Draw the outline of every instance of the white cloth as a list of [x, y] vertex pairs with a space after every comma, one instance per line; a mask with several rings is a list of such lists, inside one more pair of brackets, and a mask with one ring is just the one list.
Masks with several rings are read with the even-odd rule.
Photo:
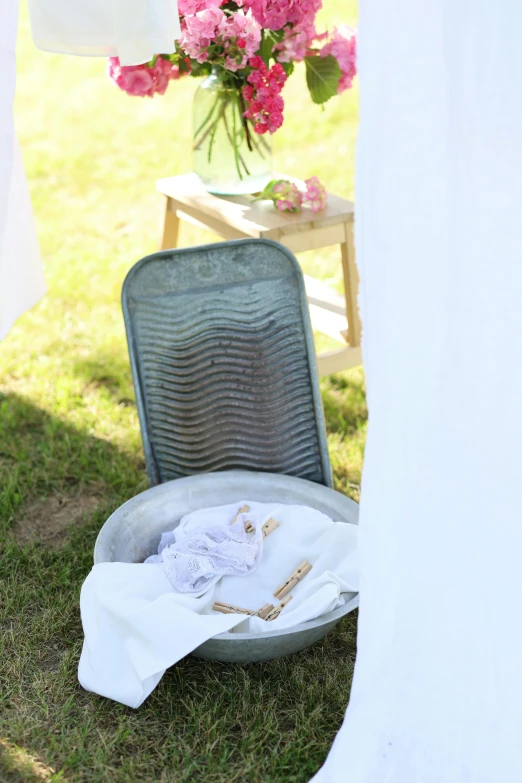
[[518, 0], [491, 3], [480, 0], [401, 0], [397, 3], [360, 0], [359, 53], [361, 116], [357, 168], [357, 239], [370, 419], [360, 516], [361, 603], [357, 662], [350, 704], [343, 727], [317, 783], [517, 783], [522, 780], [522, 634], [520, 621], [522, 589], [522, 494], [520, 490], [522, 427], [522, 7]]
[[[96, 565], [84, 583], [80, 603], [85, 638], [78, 673], [83, 688], [135, 708], [145, 700], [160, 680], [165, 670], [212, 637], [235, 628], [239, 631], [260, 633], [279, 630], [314, 619], [354, 598], [358, 590], [357, 526], [333, 521], [320, 512], [300, 506], [255, 503], [247, 500], [239, 505], [248, 504], [259, 519], [275, 518], [281, 525], [265, 540], [263, 558], [257, 570], [248, 576], [226, 576], [201, 594], [183, 594], [175, 591], [160, 564], [137, 564], [107, 563]], [[293, 599], [276, 620], [269, 622], [240, 615], [223, 615], [212, 611], [213, 602], [233, 603], [247, 609], [257, 610], [267, 603], [277, 603], [272, 593], [306, 558], [314, 568], [292, 592]], [[217, 520], [234, 518], [239, 506], [235, 504], [210, 510]]]
[[16, 66], [15, 51], [18, 16], [18, 0], [0, 0], [0, 71], [2, 75], [0, 82], [0, 340], [5, 336], [18, 316], [35, 304], [44, 295], [45, 287], [32, 211], [22, 162], [14, 130], [13, 112]]
[[133, 65], [150, 61], [155, 54], [171, 54], [175, 48], [174, 41], [181, 36], [177, 0], [29, 0], [32, 34], [36, 46], [44, 51], [85, 56], [119, 56], [123, 65]]
[[[257, 568], [261, 560], [263, 552], [263, 538], [262, 525], [265, 520], [256, 519], [252, 513], [238, 513], [232, 518], [227, 514], [218, 515], [214, 510], [210, 513], [204, 510], [184, 516], [175, 530], [163, 535], [158, 549], [159, 553], [148, 558], [144, 563], [161, 563], [164, 571], [175, 589], [180, 592], [193, 593], [208, 589], [224, 575], [233, 575], [246, 576]], [[247, 519], [251, 521], [254, 528], [253, 532], [247, 533], [244, 526]]]

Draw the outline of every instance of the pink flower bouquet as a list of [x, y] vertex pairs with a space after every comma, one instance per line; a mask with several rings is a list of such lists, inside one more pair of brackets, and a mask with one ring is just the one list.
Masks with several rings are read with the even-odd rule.
[[[356, 73], [356, 39], [354, 31], [346, 27], [319, 34], [315, 20], [323, 0], [179, 0], [182, 33], [173, 55], [158, 54], [152, 62], [140, 66], [122, 67], [117, 58], [110, 58], [108, 72], [113, 81], [128, 94], [138, 96], [164, 94], [170, 83], [187, 75], [208, 77], [214, 80], [213, 94], [196, 120], [194, 148], [200, 160], [211, 166], [214, 153], [222, 157], [225, 143], [230, 147], [232, 161], [239, 179], [251, 177], [249, 161], [268, 155], [270, 147], [263, 137], [281, 128], [284, 116], [283, 88], [296, 63], [304, 62], [308, 88], [313, 102], [322, 104], [351, 87]], [[260, 191], [270, 178], [266, 177]]]

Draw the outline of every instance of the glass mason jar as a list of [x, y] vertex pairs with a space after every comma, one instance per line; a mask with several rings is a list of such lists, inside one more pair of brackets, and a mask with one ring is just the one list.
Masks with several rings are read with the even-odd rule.
[[257, 193], [263, 190], [272, 178], [272, 147], [268, 136], [255, 133], [252, 121], [244, 118], [245, 106], [241, 91], [242, 83], [236, 81], [234, 75], [221, 69], [214, 69], [198, 88], [194, 101], [194, 126], [193, 167], [210, 193], [221, 195], [240, 195]]

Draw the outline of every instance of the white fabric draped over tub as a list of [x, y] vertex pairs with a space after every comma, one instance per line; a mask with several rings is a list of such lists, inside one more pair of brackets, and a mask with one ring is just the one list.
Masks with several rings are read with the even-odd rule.
[[522, 111], [522, 10], [519, 0], [400, 0], [394, 3], [361, 0], [359, 34], [361, 117], [357, 167], [357, 236], [370, 423], [364, 475], [360, 524], [361, 591], [358, 656], [350, 705], [343, 727], [317, 783], [516, 783], [522, 780], [522, 632], [521, 627], [522, 573]]

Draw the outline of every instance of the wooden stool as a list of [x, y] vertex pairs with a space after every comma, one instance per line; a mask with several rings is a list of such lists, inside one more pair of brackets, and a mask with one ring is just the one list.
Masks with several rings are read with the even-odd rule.
[[210, 230], [225, 239], [260, 238], [275, 240], [295, 253], [339, 244], [341, 248], [341, 259], [344, 281], [344, 298], [318, 280], [305, 275], [305, 280], [313, 327], [317, 331], [327, 335], [343, 344], [342, 348], [320, 354], [317, 358], [320, 377], [362, 364], [361, 327], [357, 304], [358, 275], [355, 262], [353, 232], [353, 203], [329, 193], [327, 207], [318, 214], [306, 209], [296, 214], [278, 212], [270, 202], [256, 201], [249, 197], [219, 197], [208, 193], [195, 173], [158, 180], [157, 189], [165, 198], [165, 210], [162, 228], [161, 249], [177, 248], [180, 219]]

